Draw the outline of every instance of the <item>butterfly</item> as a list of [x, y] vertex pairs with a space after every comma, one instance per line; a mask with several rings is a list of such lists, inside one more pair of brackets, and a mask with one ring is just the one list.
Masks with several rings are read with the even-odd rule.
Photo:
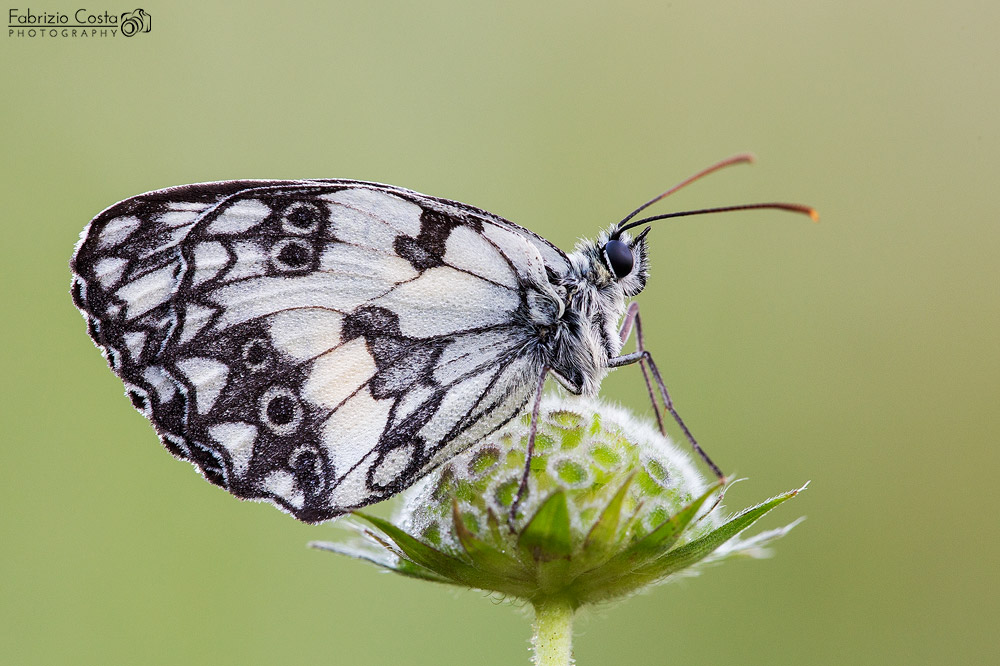
[[[670, 214], [628, 222], [648, 206], [705, 174], [751, 158], [742, 154], [708, 168], [648, 202], [593, 240], [582, 240], [569, 255], [531, 231], [478, 208], [392, 186], [355, 180], [229, 181], [172, 187], [132, 197], [105, 209], [84, 229], [72, 260], [72, 297], [87, 321], [88, 332], [126, 388], [131, 404], [151, 421], [164, 446], [177, 457], [191, 462], [209, 481], [244, 499], [269, 501], [302, 521], [321, 522], [400, 492], [435, 467], [511, 421], [534, 399], [531, 426], [535, 426], [543, 384], [550, 376], [571, 393], [595, 394], [608, 370], [637, 362], [641, 366], [661, 430], [664, 426], [653, 388], [708, 465], [722, 476], [675, 412], [660, 373], [644, 346], [637, 304], [630, 301], [647, 285], [647, 227], [633, 238], [627, 229], [667, 217], [746, 208], [778, 208], [814, 214], [809, 208], [792, 204], [755, 204]], [[637, 329], [637, 352], [620, 354], [632, 327]]]

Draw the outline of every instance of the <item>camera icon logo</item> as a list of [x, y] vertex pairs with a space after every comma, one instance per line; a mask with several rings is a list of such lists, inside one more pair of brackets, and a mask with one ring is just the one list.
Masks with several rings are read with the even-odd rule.
[[145, 33], [150, 32], [151, 26], [151, 16], [139, 7], [131, 12], [122, 13], [121, 15], [119, 28], [122, 34], [127, 37], [131, 37], [140, 32]]

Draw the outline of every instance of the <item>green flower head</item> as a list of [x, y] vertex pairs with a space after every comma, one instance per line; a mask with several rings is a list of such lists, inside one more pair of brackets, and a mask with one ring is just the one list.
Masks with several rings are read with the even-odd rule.
[[762, 556], [762, 546], [786, 533], [794, 524], [746, 539], [738, 535], [768, 511], [802, 490], [790, 491], [727, 518], [719, 507], [726, 486], [723, 481], [707, 482], [684, 453], [653, 428], [623, 410], [594, 399], [549, 397], [542, 403], [527, 489], [514, 516], [510, 514], [524, 470], [529, 420], [527, 414], [446, 463], [403, 494], [399, 511], [391, 522], [362, 513], [355, 514], [371, 526], [355, 525], [364, 538], [359, 544], [323, 543], [314, 546], [362, 558], [407, 576], [496, 592], [508, 598], [524, 599], [537, 607], [554, 603], [571, 609], [632, 594], [649, 586], [735, 555]]

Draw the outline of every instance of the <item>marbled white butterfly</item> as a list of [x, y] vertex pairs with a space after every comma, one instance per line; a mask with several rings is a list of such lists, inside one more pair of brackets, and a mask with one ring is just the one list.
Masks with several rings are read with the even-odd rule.
[[[571, 393], [595, 393], [608, 369], [639, 362], [652, 398], [653, 386], [706, 463], [721, 476], [674, 411], [660, 374], [643, 345], [637, 304], [628, 302], [647, 284], [646, 230], [631, 238], [626, 229], [670, 216], [749, 208], [778, 208], [813, 214], [807, 207], [788, 204], [757, 204], [657, 216], [628, 223], [638, 212], [684, 185], [716, 169], [751, 159], [741, 155], [716, 164], [642, 206], [594, 241], [583, 240], [569, 256], [534, 233], [478, 208], [387, 185], [351, 180], [237, 181], [189, 185], [146, 193], [115, 204], [98, 215], [83, 232], [73, 260], [73, 298], [113, 371], [124, 381], [131, 403], [151, 421], [168, 451], [194, 464], [207, 479], [241, 498], [269, 501], [304, 521], [320, 522], [395, 494], [445, 460], [515, 418], [534, 395], [535, 417], [543, 383], [549, 373]], [[637, 352], [619, 353], [633, 325], [637, 327]]]

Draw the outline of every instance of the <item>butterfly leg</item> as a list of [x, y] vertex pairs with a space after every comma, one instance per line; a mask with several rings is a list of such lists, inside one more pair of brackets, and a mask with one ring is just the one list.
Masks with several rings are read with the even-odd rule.
[[[619, 333], [621, 342], [624, 344], [627, 340], [634, 325], [636, 332], [636, 348], [638, 352], [644, 352], [645, 348], [638, 303], [632, 302], [629, 307]], [[666, 431], [662, 416], [645, 361], [640, 360], [639, 364], [660, 432], [666, 436]]]
[[508, 517], [508, 527], [513, 531], [517, 511], [523, 498], [527, 491], [530, 466], [534, 450], [542, 393], [545, 381], [550, 370], [549, 366], [543, 366], [539, 378], [534, 398], [529, 427], [525, 466], [517, 493], [512, 503]]
[[[608, 367], [613, 368], [639, 363], [647, 382], [647, 386], [652, 394], [652, 389], [645, 371], [646, 364], [658, 389], [665, 408], [670, 414], [680, 427], [693, 449], [719, 479], [725, 478], [720, 468], [715, 464], [700, 446], [676, 410], [664, 381], [651, 355], [644, 347], [641, 332], [641, 323], [638, 311], [638, 304], [633, 303], [630, 307], [624, 324], [622, 328], [623, 338], [627, 337], [628, 331], [634, 321], [637, 333], [637, 351], [631, 354], [622, 355], [609, 360]], [[662, 431], [662, 420], [660, 424]]]

